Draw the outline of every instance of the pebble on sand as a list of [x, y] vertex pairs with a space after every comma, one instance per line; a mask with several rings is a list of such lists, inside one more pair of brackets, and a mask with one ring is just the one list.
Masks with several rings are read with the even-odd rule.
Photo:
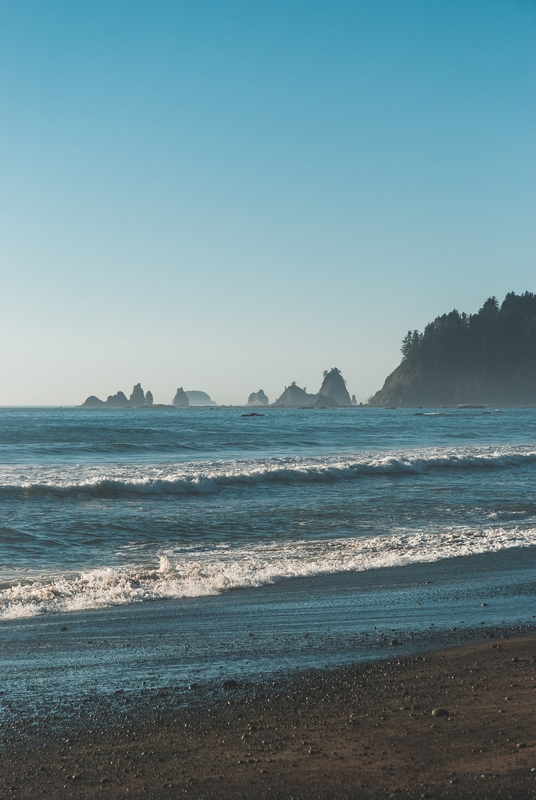
[[434, 708], [431, 713], [433, 717], [448, 717], [449, 713], [447, 709], [440, 707], [436, 708]]

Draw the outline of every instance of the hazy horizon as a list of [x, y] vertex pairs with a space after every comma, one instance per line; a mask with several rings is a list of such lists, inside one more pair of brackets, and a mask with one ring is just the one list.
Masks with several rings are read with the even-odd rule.
[[170, 403], [178, 386], [207, 392], [218, 404], [244, 404], [249, 394], [262, 388], [273, 402], [292, 381], [312, 392], [319, 391], [323, 370], [338, 366], [358, 402], [365, 402], [399, 363], [402, 336], [454, 308], [473, 314], [491, 294], [502, 300], [507, 292], [535, 291], [535, 149], [536, 7], [522, 0], [452, 0], [395, 2], [391, 0], [284, 2], [129, 0], [68, 4], [58, 0], [0, 0], [0, 95], [4, 120], [0, 131], [2, 308], [0, 406], [80, 405], [88, 395], [129, 394], [138, 381], [157, 403]]

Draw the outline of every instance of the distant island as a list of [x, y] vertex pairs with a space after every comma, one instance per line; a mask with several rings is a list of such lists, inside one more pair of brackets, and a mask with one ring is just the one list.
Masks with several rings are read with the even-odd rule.
[[368, 402], [374, 406], [422, 406], [435, 407], [445, 405], [506, 405], [519, 406], [536, 404], [536, 295], [529, 292], [519, 295], [508, 293], [500, 306], [495, 297], [489, 298], [477, 313], [468, 315], [454, 310], [437, 318], [426, 326], [423, 332], [409, 331], [402, 341], [402, 362], [386, 379], [383, 387]]
[[247, 403], [248, 406], [260, 406], [264, 407], [269, 405], [269, 399], [265, 393], [261, 388], [258, 392], [254, 392], [249, 395]]
[[175, 396], [172, 402], [172, 405], [179, 408], [194, 406], [213, 406], [217, 405], [210, 397], [208, 394], [202, 391], [184, 391], [182, 387], [178, 388]]
[[308, 394], [305, 388], [301, 388], [294, 382], [286, 388], [279, 398], [274, 402], [274, 407], [302, 407], [331, 408], [348, 407], [356, 405], [355, 395], [351, 398], [346, 387], [346, 383], [339, 369], [335, 367], [323, 373], [323, 380], [320, 390], [314, 394]]
[[145, 394], [139, 382], [134, 387], [129, 399], [122, 391], [118, 391], [115, 395], [109, 395], [105, 402], [94, 395], [89, 396], [81, 406], [84, 408], [97, 408], [101, 407], [116, 408], [124, 408], [131, 407], [135, 408], [146, 407], [152, 407], [154, 402], [152, 393], [149, 391]]
[[[369, 400], [367, 405], [381, 407], [431, 407], [465, 405], [536, 406], [536, 294], [528, 292], [518, 295], [512, 292], [507, 294], [501, 304], [493, 297], [488, 298], [476, 314], [466, 314], [455, 309], [438, 317], [427, 325], [423, 332], [409, 330], [402, 342], [402, 362], [386, 379], [382, 388]], [[323, 373], [322, 385], [317, 393], [309, 393], [293, 381], [272, 404], [262, 388], [250, 394], [245, 405], [252, 407], [299, 408], [343, 408], [357, 405], [355, 395], [350, 396], [341, 371], [335, 367]], [[180, 387], [169, 405], [155, 404], [150, 390], [145, 393], [139, 383], [134, 386], [129, 398], [121, 391], [102, 400], [91, 394], [81, 408], [183, 408], [217, 405], [205, 391], [186, 391]]]
[[[354, 394], [351, 398], [339, 368], [333, 368], [323, 373], [323, 381], [318, 393], [310, 394], [293, 383], [287, 387], [271, 407], [283, 408], [331, 408], [348, 407], [357, 405]], [[202, 406], [213, 407], [217, 405], [206, 392], [196, 390], [186, 391], [180, 386], [170, 404], [155, 404], [151, 391], [144, 392], [139, 382], [134, 386], [129, 398], [121, 390], [104, 401], [94, 395], [89, 396], [80, 407], [92, 409], [101, 408], [135, 408], [170, 409], [189, 408], [193, 406]], [[268, 395], [261, 389], [250, 394], [246, 405], [250, 407], [266, 407], [270, 406]]]
[[121, 390], [114, 395], [109, 395], [105, 402], [94, 395], [89, 396], [80, 407], [85, 408], [174, 408], [196, 406], [213, 406], [217, 405], [206, 392], [194, 390], [185, 392], [182, 387], [178, 389], [171, 404], [155, 404], [151, 391], [144, 392], [139, 382], [134, 387], [129, 399]]

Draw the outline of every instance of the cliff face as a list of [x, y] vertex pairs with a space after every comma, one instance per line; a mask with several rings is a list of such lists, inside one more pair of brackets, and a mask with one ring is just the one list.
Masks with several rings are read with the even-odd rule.
[[[431, 381], [424, 376], [419, 365], [412, 365], [402, 362], [386, 379], [382, 388], [369, 401], [369, 405], [380, 406], [401, 406], [438, 405], [449, 404], [445, 398], [445, 394], [441, 392], [441, 387], [431, 385]], [[438, 394], [442, 398], [436, 402], [432, 402]]]
[[536, 295], [527, 292], [522, 295], [508, 294], [500, 307], [494, 297], [487, 300], [479, 311], [474, 315], [461, 314], [456, 310], [437, 318], [425, 328], [424, 332], [409, 331], [402, 344], [403, 361], [387, 378], [382, 388], [368, 403], [379, 406], [422, 406], [435, 407], [445, 405], [536, 405]]
[[261, 388], [258, 392], [254, 392], [250, 394], [248, 399], [247, 406], [266, 406], [270, 403], [268, 398]]
[[352, 405], [352, 401], [349, 394], [343, 377], [339, 369], [333, 368], [329, 371], [324, 372], [324, 379], [318, 394], [335, 401], [339, 407], [347, 407]]

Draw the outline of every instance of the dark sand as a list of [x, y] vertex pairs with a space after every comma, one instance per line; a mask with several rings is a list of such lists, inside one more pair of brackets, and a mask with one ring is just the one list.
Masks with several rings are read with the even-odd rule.
[[[200, 691], [198, 707], [165, 712], [149, 722], [130, 723], [117, 732], [69, 735], [69, 739], [53, 737], [39, 747], [28, 745], [6, 751], [1, 759], [0, 797], [116, 798], [289, 798], [308, 800], [336, 798], [536, 798], [536, 636], [513, 639], [488, 639], [483, 643], [330, 671], [312, 671], [279, 683], [227, 689], [224, 700], [208, 702]], [[448, 717], [433, 717], [431, 711], [438, 706], [448, 710]]]

